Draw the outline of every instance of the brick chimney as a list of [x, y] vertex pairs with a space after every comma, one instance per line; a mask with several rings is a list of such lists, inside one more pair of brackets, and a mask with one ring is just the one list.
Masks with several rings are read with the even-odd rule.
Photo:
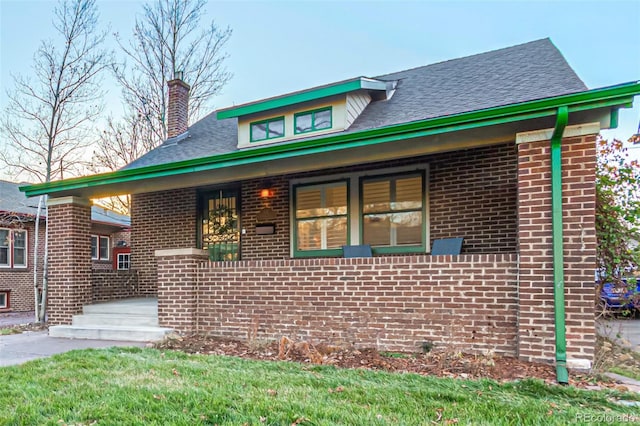
[[168, 82], [168, 100], [167, 123], [167, 137], [172, 138], [180, 135], [186, 132], [188, 127], [188, 103], [190, 86], [182, 80], [182, 72], [178, 71], [175, 75], [174, 79]]

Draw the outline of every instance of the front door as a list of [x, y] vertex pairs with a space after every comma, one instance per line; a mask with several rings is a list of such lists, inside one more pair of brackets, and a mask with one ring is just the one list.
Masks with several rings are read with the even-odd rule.
[[239, 201], [239, 189], [235, 188], [225, 188], [203, 193], [201, 196], [201, 222], [202, 248], [208, 250], [210, 260], [215, 261], [232, 261], [239, 260], [240, 246]]

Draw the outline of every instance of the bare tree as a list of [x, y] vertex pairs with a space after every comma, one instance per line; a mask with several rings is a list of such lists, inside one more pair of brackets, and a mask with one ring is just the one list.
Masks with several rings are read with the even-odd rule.
[[[34, 57], [33, 78], [14, 76], [14, 89], [8, 93], [9, 102], [0, 121], [0, 135], [8, 142], [0, 151], [0, 162], [18, 177], [22, 175], [30, 180], [45, 182], [60, 178], [80, 167], [85, 148], [92, 142], [89, 136], [91, 125], [102, 111], [100, 83], [101, 72], [110, 65], [110, 55], [102, 46], [107, 33], [98, 30], [98, 11], [94, 0], [61, 0], [54, 11], [53, 25], [57, 33], [57, 39], [42, 42]], [[36, 305], [36, 320], [45, 320], [47, 291], [47, 236], [44, 250], [42, 296], [38, 295], [37, 268], [38, 242], [34, 250], [34, 286]], [[41, 196], [38, 206], [38, 212], [35, 219], [37, 236], [41, 209], [45, 200]], [[45, 235], [48, 235], [48, 220], [45, 224]]]
[[214, 95], [218, 94], [231, 77], [223, 64], [228, 56], [224, 51], [224, 47], [231, 35], [231, 28], [221, 29], [212, 21], [205, 27], [200, 26], [205, 10], [207, 0], [159, 0], [144, 6], [144, 15], [136, 21], [132, 39], [127, 45], [118, 37], [118, 42], [128, 62], [114, 67], [114, 72], [118, 81], [122, 85], [124, 98], [128, 106], [147, 122], [147, 130], [151, 133], [147, 139], [154, 141], [154, 146], [166, 139], [167, 81], [173, 80], [176, 71], [182, 71], [184, 80], [191, 86], [189, 105], [189, 122], [200, 117], [200, 113]]
[[92, 122], [101, 112], [100, 74], [109, 64], [109, 54], [101, 47], [106, 34], [97, 30], [98, 13], [94, 0], [63, 0], [56, 6], [53, 25], [58, 35], [58, 40], [43, 41], [34, 57], [33, 78], [14, 76], [14, 89], [8, 93], [9, 102], [0, 121], [0, 132], [7, 142], [0, 152], [0, 162], [18, 175], [28, 179], [44, 182], [63, 177], [73, 172], [82, 159], [83, 151], [90, 142], [87, 136]]
[[[116, 170], [133, 161], [154, 147], [154, 142], [149, 122], [143, 116], [131, 114], [118, 121], [114, 121], [112, 117], [108, 119], [106, 129], [100, 134], [94, 151], [92, 163], [90, 170], [95, 173]], [[102, 206], [125, 214], [129, 213], [130, 196], [125, 195], [97, 200]]]

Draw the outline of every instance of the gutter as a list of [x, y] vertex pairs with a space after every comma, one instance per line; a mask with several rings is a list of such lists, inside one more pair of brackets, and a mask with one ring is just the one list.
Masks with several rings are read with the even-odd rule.
[[633, 96], [640, 94], [640, 82], [635, 81], [620, 85], [553, 97], [422, 120], [379, 128], [343, 133], [281, 144], [270, 145], [194, 159], [130, 169], [125, 169], [113, 172], [39, 184], [20, 186], [20, 190], [30, 197], [45, 194], [53, 194], [94, 187], [185, 174], [185, 173], [206, 171], [240, 165], [310, 154], [371, 145], [405, 139], [478, 128], [537, 118], [554, 116], [559, 107], [566, 106], [570, 112], [575, 112], [601, 108], [609, 108], [614, 109], [633, 106]]
[[562, 155], [561, 151], [562, 145], [562, 136], [568, 121], [569, 110], [567, 106], [560, 106], [557, 111], [556, 123], [551, 140], [551, 163], [552, 231], [553, 261], [554, 303], [554, 313], [556, 357], [556, 370], [557, 382], [561, 384], [568, 384], [568, 379], [566, 347], [565, 303], [564, 294], [564, 272], [562, 198]]

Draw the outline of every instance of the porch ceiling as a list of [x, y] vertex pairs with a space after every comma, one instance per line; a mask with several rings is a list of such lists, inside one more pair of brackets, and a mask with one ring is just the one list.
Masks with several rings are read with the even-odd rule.
[[[574, 106], [570, 107], [569, 125], [598, 122], [602, 128], [609, 128], [612, 109], [631, 105], [634, 96], [629, 92], [638, 91], [640, 84], [635, 83], [585, 93], [496, 108], [412, 123], [355, 134], [345, 141], [338, 137], [322, 140], [270, 146], [190, 161], [120, 171], [111, 173], [23, 187], [27, 196], [46, 194], [57, 197], [68, 196], [94, 198], [206, 185], [359, 164], [483, 146], [515, 140], [516, 133], [542, 129], [553, 128], [555, 122], [556, 104], [570, 104], [575, 96]], [[586, 97], [590, 104], [581, 98]]]

